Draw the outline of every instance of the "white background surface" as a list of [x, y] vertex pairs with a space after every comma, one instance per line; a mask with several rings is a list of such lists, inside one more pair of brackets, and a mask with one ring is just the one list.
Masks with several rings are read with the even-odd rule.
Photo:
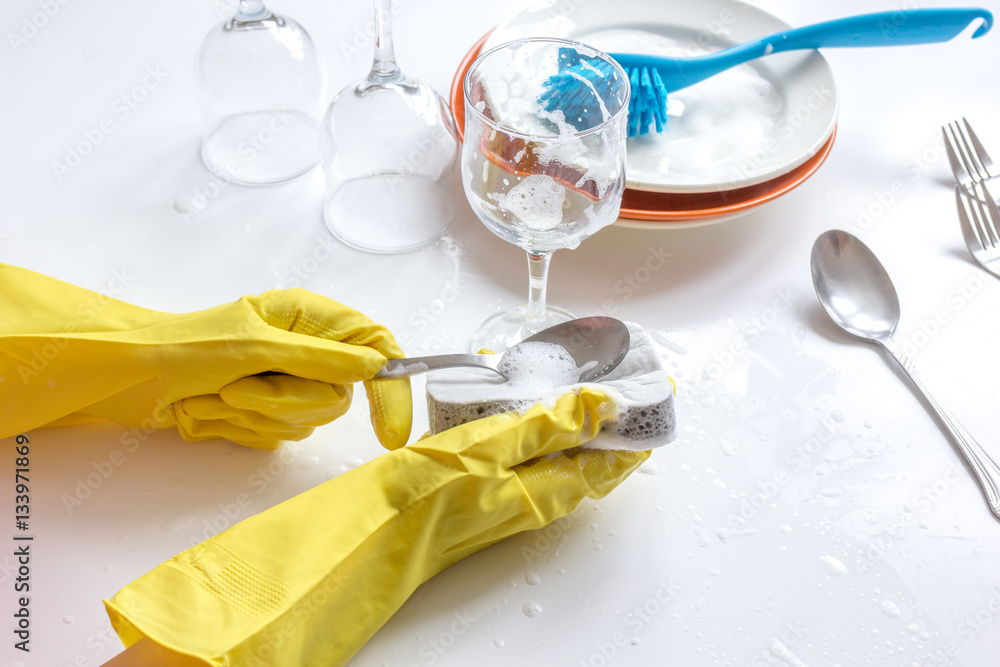
[[[604, 501], [584, 503], [568, 522], [508, 540], [458, 564], [425, 585], [352, 661], [361, 665], [840, 665], [993, 665], [1000, 647], [1000, 527], [944, 434], [884, 357], [836, 330], [818, 307], [809, 279], [808, 253], [815, 236], [832, 226], [854, 231], [879, 255], [897, 285], [904, 314], [898, 334], [912, 342], [927, 381], [981, 443], [998, 455], [1000, 282], [974, 266], [961, 240], [939, 126], [964, 114], [1000, 154], [999, 34], [996, 30], [981, 40], [900, 49], [827, 51], [841, 98], [838, 138], [825, 165], [798, 190], [748, 215], [716, 226], [665, 232], [610, 228], [553, 260], [549, 299], [583, 316], [614, 299], [617, 314], [657, 332], [665, 362], [678, 381], [679, 437]], [[204, 33], [228, 11], [225, 2], [69, 2], [16, 52], [7, 35], [40, 9], [37, 0], [4, 3], [0, 55], [0, 259], [155, 309], [186, 312], [294, 283], [342, 300], [390, 326], [410, 353], [464, 350], [474, 322], [526, 295], [524, 253], [492, 236], [465, 209], [447, 241], [409, 255], [379, 258], [342, 247], [329, 238], [321, 219], [322, 178], [318, 171], [283, 186], [261, 189], [227, 187], [187, 220], [181, 215], [214, 180], [198, 160], [199, 129], [192, 76], [194, 54]], [[169, 431], [150, 435], [133, 448], [124, 428], [108, 425], [32, 431], [32, 653], [13, 651], [13, 548], [0, 548], [0, 663], [35, 666], [98, 665], [120, 650], [100, 600], [199, 539], [380, 454], [360, 396], [349, 414], [302, 443], [271, 453], [218, 441], [190, 444]], [[451, 0], [400, 0], [395, 17], [398, 56], [403, 69], [445, 93], [458, 62], [475, 40], [524, 2], [474, 3]], [[295, 17], [311, 32], [327, 59], [331, 93], [365, 72], [370, 55], [368, 2], [275, 1], [272, 8]], [[759, 4], [794, 26], [899, 5], [771, 0]], [[115, 128], [78, 168], [59, 181], [51, 166], [106, 116]], [[114, 101], [140, 83], [150, 67], [166, 78], [124, 119], [112, 113]], [[13, 439], [0, 443], [1, 506], [12, 524]], [[307, 530], [328, 530], [343, 507], [308, 519]], [[78, 486], [113, 459], [122, 462], [91, 489]], [[648, 275], [641, 267], [660, 248], [672, 258]], [[13, 545], [11, 524], [0, 537]], [[86, 496], [68, 509], [66, 497]]]

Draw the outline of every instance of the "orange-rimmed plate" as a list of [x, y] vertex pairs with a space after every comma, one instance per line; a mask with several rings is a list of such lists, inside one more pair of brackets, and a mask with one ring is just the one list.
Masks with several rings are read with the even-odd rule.
[[[764, 182], [740, 188], [713, 192], [679, 193], [645, 191], [625, 188], [618, 225], [639, 228], [679, 228], [719, 222], [742, 214], [784, 195], [808, 179], [823, 163], [831, 150], [836, 134], [836, 127], [818, 151], [803, 163], [783, 174]], [[449, 101], [460, 136], [464, 134], [465, 104], [463, 84], [466, 73], [491, 33], [487, 33], [476, 42], [461, 61], [452, 82]]]

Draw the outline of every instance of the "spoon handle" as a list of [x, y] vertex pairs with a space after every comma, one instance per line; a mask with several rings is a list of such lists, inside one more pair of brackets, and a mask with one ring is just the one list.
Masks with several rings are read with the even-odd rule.
[[386, 364], [373, 378], [377, 379], [406, 377], [436, 369], [455, 367], [472, 367], [485, 368], [493, 371], [502, 376], [497, 366], [501, 355], [448, 354], [396, 359], [390, 359]]
[[1000, 467], [943, 405], [938, 401], [923, 382], [911, 359], [891, 346], [883, 343], [885, 348], [922, 393], [946, 428], [973, 471], [981, 487], [992, 512], [1000, 519]]

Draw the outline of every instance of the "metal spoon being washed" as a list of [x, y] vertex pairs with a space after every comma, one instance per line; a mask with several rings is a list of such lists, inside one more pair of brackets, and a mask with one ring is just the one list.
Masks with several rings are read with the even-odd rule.
[[920, 379], [911, 360], [902, 353], [891, 337], [900, 317], [900, 306], [896, 292], [889, 276], [872, 251], [854, 236], [844, 231], [831, 230], [820, 235], [813, 245], [811, 256], [812, 278], [819, 300], [830, 317], [845, 331], [857, 337], [876, 343], [889, 353], [924, 396], [951, 436], [973, 471], [994, 514], [1000, 519], [1000, 467], [949, 412], [934, 397]]
[[481, 354], [457, 354], [416, 357], [389, 360], [375, 378], [388, 378], [405, 377], [441, 368], [462, 367], [477, 367], [491, 370], [507, 379], [501, 368], [502, 358], [520, 345], [531, 342], [555, 343], [566, 349], [573, 358], [580, 371], [579, 382], [592, 382], [606, 375], [619, 365], [629, 350], [630, 334], [625, 324], [614, 318], [596, 316], [573, 320], [550, 327], [527, 338], [502, 354], [485, 355]]

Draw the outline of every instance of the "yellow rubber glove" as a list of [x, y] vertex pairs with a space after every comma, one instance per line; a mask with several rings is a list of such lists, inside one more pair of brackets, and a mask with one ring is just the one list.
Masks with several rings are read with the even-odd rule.
[[[0, 402], [15, 407], [0, 414], [0, 438], [38, 427], [103, 419], [142, 429], [176, 427], [186, 440], [222, 437], [246, 446], [272, 448], [284, 441], [307, 437], [316, 427], [342, 415], [350, 405], [353, 382], [368, 380], [391, 358], [403, 356], [390, 332], [353, 309], [302, 289], [275, 290], [207, 310], [184, 314], [170, 314], [144, 309], [23, 269], [0, 265]], [[408, 379], [366, 381], [377, 435], [384, 445], [392, 449], [406, 444], [413, 410]]]
[[105, 601], [113, 626], [127, 647], [145, 637], [174, 652], [199, 658], [206, 665], [252, 667], [267, 665], [328, 667], [344, 664], [404, 602], [419, 585], [458, 560], [519, 531], [540, 528], [572, 511], [584, 497], [603, 498], [647, 458], [650, 452], [586, 450], [563, 451], [591, 439], [611, 413], [610, 399], [592, 389], [581, 389], [560, 399], [552, 410], [538, 404], [523, 416], [499, 415], [460, 426], [386, 454], [249, 519], [167, 561]]

